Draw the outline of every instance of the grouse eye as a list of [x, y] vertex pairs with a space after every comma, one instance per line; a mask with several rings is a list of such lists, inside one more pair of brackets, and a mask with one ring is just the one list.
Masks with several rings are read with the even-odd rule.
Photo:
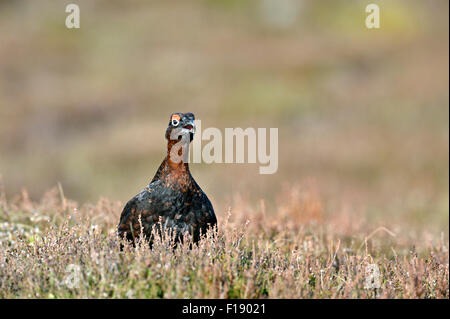
[[173, 114], [171, 118], [171, 122], [172, 126], [176, 127], [177, 126], [179, 125], [181, 119], [179, 115], [177, 114]]

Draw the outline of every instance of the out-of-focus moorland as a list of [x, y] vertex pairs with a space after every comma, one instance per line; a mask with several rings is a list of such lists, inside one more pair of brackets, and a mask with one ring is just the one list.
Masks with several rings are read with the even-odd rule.
[[125, 202], [148, 183], [165, 153], [164, 132], [171, 112], [193, 111], [205, 127], [279, 127], [279, 171], [273, 175], [258, 175], [258, 165], [228, 164], [191, 164], [191, 171], [213, 202], [220, 220], [228, 207], [245, 201], [249, 207], [259, 207], [262, 198], [267, 211], [291, 197], [312, 193], [319, 198], [322, 215], [345, 213], [365, 219], [374, 226], [406, 225], [429, 232], [448, 234], [449, 186], [448, 1], [377, 1], [381, 8], [381, 30], [365, 29], [365, 1], [186, 1], [80, 1], [81, 27], [78, 31], [65, 28], [65, 3], [49, 1], [0, 1], [0, 173], [9, 199], [25, 188], [35, 200], [60, 181], [66, 196], [80, 202], [95, 201], [102, 196]]

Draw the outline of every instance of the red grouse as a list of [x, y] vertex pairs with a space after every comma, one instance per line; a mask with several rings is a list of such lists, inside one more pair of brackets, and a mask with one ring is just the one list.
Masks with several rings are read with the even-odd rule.
[[199, 240], [201, 234], [205, 234], [209, 227], [213, 227], [217, 224], [216, 217], [211, 202], [196, 182], [189, 171], [188, 160], [189, 145], [195, 134], [194, 113], [173, 113], [171, 117], [165, 136], [168, 142], [167, 149], [167, 154], [149, 185], [138, 194], [129, 200], [122, 211], [118, 228], [118, 233], [121, 238], [125, 238], [133, 242], [141, 234], [141, 223], [143, 228], [143, 233], [152, 246], [152, 229], [159, 230], [168, 230], [174, 237], [176, 242], [180, 241], [185, 233], [191, 234], [194, 242]]

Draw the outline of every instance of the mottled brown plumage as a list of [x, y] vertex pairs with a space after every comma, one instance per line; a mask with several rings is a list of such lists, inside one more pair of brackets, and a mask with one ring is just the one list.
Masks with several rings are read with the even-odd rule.
[[205, 234], [209, 227], [214, 227], [217, 221], [211, 204], [208, 198], [193, 178], [189, 170], [189, 166], [187, 162], [189, 145], [193, 138], [195, 132], [194, 115], [190, 113], [173, 113], [165, 134], [168, 141], [167, 154], [149, 185], [127, 203], [123, 209], [118, 227], [119, 236], [134, 242], [135, 238], [140, 237], [140, 222], [142, 223], [143, 233], [152, 244], [152, 229], [160, 230], [159, 224], [164, 229], [173, 232], [176, 241], [180, 240], [185, 233], [191, 234], [194, 242], [199, 240], [201, 234]]

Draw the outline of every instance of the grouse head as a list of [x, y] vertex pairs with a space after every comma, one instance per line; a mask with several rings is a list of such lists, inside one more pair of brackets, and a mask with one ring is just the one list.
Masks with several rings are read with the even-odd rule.
[[168, 141], [174, 141], [187, 140], [188, 137], [190, 142], [192, 141], [195, 133], [195, 122], [194, 124], [195, 117], [193, 113], [187, 112], [189, 113], [174, 113], [171, 115], [169, 123], [166, 131], [165, 136]]

